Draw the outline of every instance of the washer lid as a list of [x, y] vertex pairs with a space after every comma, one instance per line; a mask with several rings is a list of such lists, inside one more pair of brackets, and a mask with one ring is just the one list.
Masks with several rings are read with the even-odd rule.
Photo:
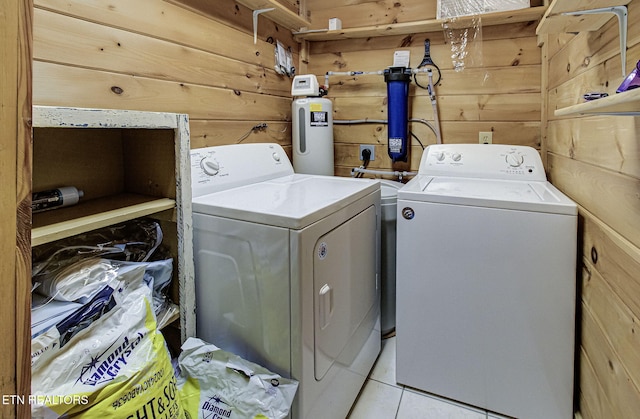
[[398, 192], [398, 199], [404, 199], [417, 201], [487, 207], [575, 215], [577, 214], [577, 205], [547, 181], [515, 181], [492, 179], [479, 179], [455, 177], [436, 177], [419, 175]]
[[379, 181], [315, 175], [294, 174], [206, 195], [193, 199], [193, 212], [206, 214], [288, 228], [301, 229], [317, 221], [363, 197], [380, 190]]

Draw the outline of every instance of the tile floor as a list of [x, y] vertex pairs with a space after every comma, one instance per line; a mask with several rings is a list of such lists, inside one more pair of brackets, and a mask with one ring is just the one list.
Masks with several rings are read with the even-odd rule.
[[397, 384], [395, 378], [395, 351], [396, 337], [391, 337], [382, 341], [382, 350], [374, 367], [347, 419], [369, 419], [373, 418], [386, 419], [503, 419], [503, 417], [475, 408], [466, 406], [425, 393]]

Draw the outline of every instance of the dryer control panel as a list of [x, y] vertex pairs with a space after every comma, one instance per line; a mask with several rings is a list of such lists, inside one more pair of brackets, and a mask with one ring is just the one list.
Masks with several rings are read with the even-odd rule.
[[191, 162], [191, 174], [192, 194], [193, 198], [227, 189], [270, 179], [289, 175], [294, 173], [293, 168], [285, 151], [279, 144], [263, 143], [254, 143], [250, 144], [238, 144], [192, 149], [190, 154]]
[[546, 177], [539, 152], [533, 147], [496, 144], [438, 144], [428, 146], [423, 153], [418, 174], [432, 176], [465, 177], [475, 178], [546, 181]]

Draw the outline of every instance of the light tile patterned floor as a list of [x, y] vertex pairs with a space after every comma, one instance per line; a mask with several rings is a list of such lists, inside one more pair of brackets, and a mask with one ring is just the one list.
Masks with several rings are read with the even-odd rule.
[[463, 405], [412, 389], [397, 384], [395, 380], [395, 336], [382, 341], [382, 351], [351, 412], [348, 419], [369, 419], [373, 418], [382, 419], [503, 419], [502, 417], [488, 412]]

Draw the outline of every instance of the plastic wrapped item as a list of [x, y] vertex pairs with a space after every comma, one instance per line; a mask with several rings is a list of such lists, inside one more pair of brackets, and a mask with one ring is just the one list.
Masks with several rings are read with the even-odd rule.
[[196, 338], [189, 338], [183, 345], [178, 361], [179, 376], [178, 381], [181, 399], [185, 410], [191, 418], [274, 419], [279, 419], [287, 417], [299, 383], [291, 379], [284, 378], [262, 367]]
[[[482, 35], [481, 14], [520, 9], [530, 7], [530, 0], [437, 0], [436, 18], [444, 20], [443, 25], [446, 40], [451, 44], [451, 54], [453, 66], [456, 71], [462, 71], [467, 66], [482, 66]], [[459, 19], [458, 18], [472, 16], [472, 18]]]
[[171, 258], [160, 259], [169, 252], [159, 251], [163, 236], [161, 228], [156, 221], [140, 219], [75, 236], [49, 244], [43, 245], [33, 249], [33, 267], [34, 303], [31, 308], [35, 321], [32, 325], [32, 337], [37, 336], [53, 326], [61, 327], [60, 323], [67, 316], [74, 316], [72, 306], [58, 303], [69, 302], [92, 305], [95, 311], [99, 303], [92, 300], [108, 285], [129, 270], [139, 266], [144, 267], [144, 280], [152, 290], [154, 313], [163, 319], [162, 324], [174, 314], [177, 308], [166, 298], [165, 291], [172, 278], [173, 262]]
[[32, 212], [39, 212], [63, 207], [77, 204], [80, 198], [84, 197], [84, 192], [72, 186], [66, 186], [55, 189], [38, 192], [32, 194]]
[[530, 7], [530, 0], [438, 0], [436, 14], [437, 19], [449, 19], [464, 16], [479, 15], [485, 13], [513, 10], [526, 8]]
[[482, 30], [481, 17], [475, 16], [470, 19], [461, 20], [456, 18], [447, 20], [443, 23], [443, 27], [445, 38], [449, 42], [451, 49], [451, 57], [454, 70], [458, 72], [464, 70], [466, 66], [482, 66]]
[[109, 298], [113, 307], [62, 345], [60, 337], [47, 333], [32, 343], [32, 385], [30, 401], [33, 419], [64, 418], [80, 417], [84, 419], [137, 418], [186, 419], [177, 388], [177, 382], [163, 335], [158, 331], [151, 305], [151, 290], [143, 281], [144, 267], [138, 266], [128, 272], [128, 278], [119, 282]]
[[[51, 327], [43, 330], [39, 333], [34, 333], [32, 328], [32, 348], [39, 346], [40, 343], [47, 342], [52, 338], [56, 341], [58, 348], [62, 348], [72, 337], [86, 328], [91, 326], [94, 320], [98, 319], [107, 313], [116, 305], [118, 300], [114, 299], [114, 292], [124, 284], [131, 280], [135, 280], [138, 276], [135, 270], [129, 270], [129, 272], [123, 273], [116, 278], [111, 279], [108, 283], [103, 285], [98, 291], [94, 293], [91, 299], [77, 309], [58, 321]], [[55, 300], [49, 300], [39, 307], [32, 308], [32, 313], [37, 312], [45, 308], [53, 308], [50, 303], [55, 303]]]
[[118, 282], [126, 279], [131, 271], [137, 268], [144, 268], [143, 280], [152, 291], [154, 313], [158, 316], [169, 309], [169, 303], [164, 291], [172, 279], [173, 259], [151, 262], [124, 262], [93, 258], [86, 261], [80, 261], [68, 267], [55, 277], [47, 278], [38, 289], [40, 294], [34, 294], [32, 300], [32, 339], [55, 326], [61, 336], [69, 335], [66, 340], [73, 335], [69, 333], [77, 333], [110, 308], [107, 304]]
[[90, 257], [91, 258], [79, 260], [67, 266], [63, 266], [59, 270], [45, 274], [39, 275], [39, 285], [36, 289], [37, 293], [54, 300], [85, 303], [90, 299], [108, 282], [117, 276], [117, 269], [110, 260], [106, 259]]
[[120, 224], [107, 227], [35, 247], [32, 252], [32, 280], [38, 283], [40, 278], [52, 275], [81, 260], [86, 260], [92, 257], [98, 257], [107, 259], [139, 262], [162, 258], [155, 254], [163, 239], [163, 234], [159, 224], [154, 220], [139, 219]]

